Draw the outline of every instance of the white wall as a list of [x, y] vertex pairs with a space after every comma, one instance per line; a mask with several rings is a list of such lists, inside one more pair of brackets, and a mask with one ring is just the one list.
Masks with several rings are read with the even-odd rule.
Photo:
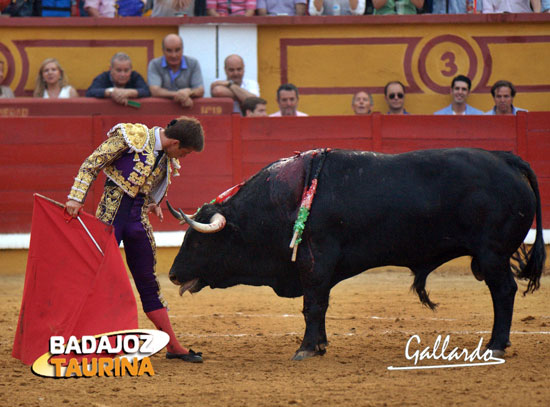
[[237, 54], [244, 58], [245, 66], [245, 78], [258, 80], [257, 25], [233, 25], [229, 24], [217, 25], [199, 25], [192, 24], [179, 26], [179, 34], [184, 40], [184, 54], [199, 59], [205, 87], [205, 97], [210, 97], [210, 84], [218, 78], [226, 79], [223, 67], [225, 57], [231, 54]]

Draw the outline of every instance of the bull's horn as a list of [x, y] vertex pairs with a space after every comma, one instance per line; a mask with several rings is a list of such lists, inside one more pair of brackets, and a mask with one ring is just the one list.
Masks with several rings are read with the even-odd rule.
[[199, 232], [204, 233], [213, 233], [217, 232], [221, 230], [225, 227], [226, 223], [226, 219], [222, 214], [218, 213], [214, 214], [211, 219], [209, 224], [197, 222], [193, 220], [196, 214], [190, 216], [185, 214], [182, 210], [176, 211], [167, 200], [167, 205], [169, 209], [172, 214], [176, 219], [180, 220], [180, 224], [188, 223], [192, 228]]
[[180, 208], [177, 212], [171, 205], [167, 200], [167, 205], [169, 210], [174, 217], [180, 221], [180, 224], [189, 223], [186, 219], [190, 219], [192, 220], [195, 216], [197, 214], [190, 215], [186, 215]]
[[186, 218], [186, 222], [195, 230], [202, 233], [213, 233], [217, 232], [221, 230], [225, 227], [226, 223], [226, 219], [221, 213], [215, 213], [211, 218], [209, 224], [201, 223], [193, 220], [189, 218], [184, 214], [183, 214]]

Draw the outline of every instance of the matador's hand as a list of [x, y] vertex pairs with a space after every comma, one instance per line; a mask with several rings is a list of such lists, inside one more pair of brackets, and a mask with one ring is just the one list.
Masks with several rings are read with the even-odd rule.
[[66, 202], [65, 206], [67, 213], [71, 216], [75, 218], [77, 217], [80, 210], [83, 206], [83, 204], [74, 200], [71, 199]]
[[155, 213], [156, 217], [157, 215], [162, 223], [163, 219], [163, 213], [161, 208], [160, 205], [153, 204], [149, 204], [148, 209], [148, 213], [152, 213], [151, 212]]

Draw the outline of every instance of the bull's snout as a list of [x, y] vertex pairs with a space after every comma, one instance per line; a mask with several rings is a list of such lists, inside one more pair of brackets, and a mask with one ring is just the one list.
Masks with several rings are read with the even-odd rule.
[[177, 279], [176, 274], [172, 269], [169, 273], [169, 278], [172, 283], [176, 285], [181, 285], [182, 283]]

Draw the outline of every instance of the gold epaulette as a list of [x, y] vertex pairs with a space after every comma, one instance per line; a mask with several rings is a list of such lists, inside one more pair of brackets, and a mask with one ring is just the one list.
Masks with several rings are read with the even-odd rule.
[[108, 137], [113, 136], [117, 131], [120, 132], [129, 147], [131, 151], [140, 153], [143, 152], [148, 143], [149, 139], [149, 129], [145, 125], [137, 123], [138, 124], [126, 123], [120, 123], [113, 127], [108, 133]]

